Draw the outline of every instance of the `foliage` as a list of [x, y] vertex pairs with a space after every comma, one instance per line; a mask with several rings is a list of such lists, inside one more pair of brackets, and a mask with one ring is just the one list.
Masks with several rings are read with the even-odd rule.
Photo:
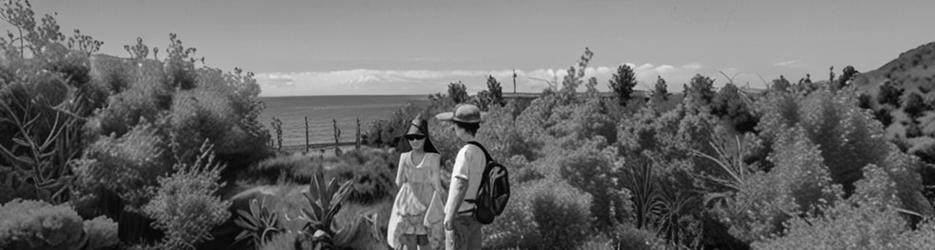
[[849, 81], [853, 79], [856, 75], [860, 73], [860, 72], [856, 70], [853, 66], [849, 65], [842, 69], [842, 73], [841, 77], [836, 80], [838, 80], [837, 85], [835, 89], [840, 89], [846, 87]]
[[237, 235], [235, 239], [238, 242], [245, 240], [251, 240], [254, 247], [263, 246], [283, 230], [279, 222], [279, 214], [275, 211], [270, 211], [265, 204], [265, 198], [262, 204], [255, 198], [250, 200], [249, 211], [237, 210], [238, 218], [233, 222], [243, 229], [240, 234]]
[[880, 85], [878, 92], [877, 99], [879, 104], [885, 105], [889, 105], [894, 108], [899, 108], [901, 103], [899, 98], [903, 95], [904, 89], [897, 88], [895, 83], [891, 81], [888, 81]]
[[576, 66], [572, 66], [567, 70], [567, 74], [563, 78], [561, 90], [558, 93], [559, 100], [565, 104], [576, 102], [577, 98], [577, 90], [584, 82], [584, 78], [587, 67], [594, 54], [590, 49], [586, 47], [584, 53], [579, 59]]
[[716, 94], [713, 89], [714, 80], [706, 76], [696, 74], [685, 87], [684, 94], [685, 92], [687, 105], [690, 109], [697, 110], [703, 110], [708, 111], [711, 104]]
[[101, 216], [84, 222], [72, 208], [66, 205], [52, 205], [44, 201], [38, 201], [16, 199], [0, 206], [0, 217], [5, 218], [0, 223], [0, 248], [9, 249], [104, 249], [117, 245], [117, 226], [115, 222], [106, 217]]
[[[833, 204], [824, 206], [821, 213], [810, 213], [805, 217], [796, 217], [787, 222], [788, 229], [782, 237], [773, 237], [765, 241], [754, 243], [753, 247], [759, 249], [844, 249], [925, 249], [933, 247], [929, 245], [918, 248], [921, 242], [932, 243], [931, 235], [923, 237], [929, 240], [921, 241], [903, 241], [901, 240], [919, 237], [919, 232], [909, 231], [905, 220], [900, 216], [897, 207], [899, 202], [892, 187], [896, 184], [882, 168], [870, 164], [866, 169], [866, 178], [857, 182], [855, 193], [849, 198]], [[924, 230], [931, 230], [931, 226], [922, 226]]]
[[[9, 137], [0, 140], [0, 187], [4, 187], [7, 191], [0, 195], [0, 202], [11, 200], [5, 195], [12, 195], [16, 197], [40, 199], [60, 203], [68, 200], [73, 190], [73, 174], [67, 169], [68, 162], [80, 155], [79, 120], [67, 113], [68, 107], [60, 104], [64, 100], [64, 96], [52, 99], [42, 93], [52, 93], [57, 85], [59, 90], [67, 88], [56, 78], [44, 78], [37, 82], [27, 83], [14, 83], [0, 87], [0, 121], [0, 132], [7, 133], [3, 128], [10, 128]], [[18, 94], [32, 95], [25, 100], [16, 98]], [[54, 104], [65, 110], [55, 110], [50, 106]], [[29, 84], [35, 89], [27, 90]], [[22, 92], [33, 92], [28, 94]]]
[[7, 249], [60, 249], [83, 245], [85, 240], [82, 218], [72, 209], [63, 205], [53, 206], [46, 202], [16, 199], [0, 206], [0, 217], [5, 218], [0, 223], [0, 247]]
[[600, 142], [595, 143], [589, 143], [572, 152], [562, 155], [562, 159], [558, 162], [561, 174], [572, 186], [590, 194], [593, 198], [590, 208], [592, 217], [591, 224], [599, 228], [609, 228], [612, 223], [624, 221], [632, 211], [630, 211], [632, 205], [629, 200], [629, 192], [622, 188], [615, 176], [617, 170], [612, 161], [613, 152], [602, 152], [598, 149]]
[[[0, 38], [0, 46], [7, 55], [14, 55], [18, 51], [21, 58], [26, 58], [25, 52], [30, 52], [33, 56], [40, 55], [48, 51], [51, 47], [67, 45], [67, 49], [71, 49], [83, 52], [89, 55], [97, 51], [103, 42], [95, 40], [89, 36], [81, 34], [79, 30], [75, 29], [75, 34], [66, 39], [65, 35], [61, 33], [60, 28], [53, 16], [46, 14], [37, 22], [35, 14], [29, 1], [22, 1], [16, 0], [3, 3], [0, 13], [0, 19], [16, 28], [17, 32], [15, 35], [12, 31], [7, 30], [7, 38]], [[20, 43], [18, 47], [16, 43]]]
[[[615, 93], [619, 106], [626, 106], [627, 102], [630, 100], [633, 93], [633, 89], [636, 85], [635, 73], [629, 65], [623, 64], [625, 65], [618, 66], [616, 73], [614, 73], [609, 81], [609, 87]], [[663, 89], [665, 84], [663, 80]]]
[[784, 76], [780, 75], [780, 78], [776, 79], [773, 80], [771, 85], [770, 88], [771, 91], [780, 92], [787, 92], [792, 91], [792, 85]]
[[116, 222], [104, 216], [100, 216], [90, 220], [84, 221], [83, 226], [84, 230], [88, 237], [87, 242], [86, 249], [103, 249], [118, 245], [119, 241], [118, 236], [118, 226]]
[[629, 224], [623, 224], [616, 227], [611, 231], [613, 247], [609, 249], [626, 249], [641, 250], [660, 249], [664, 249], [665, 243], [661, 239], [657, 238], [655, 233], [644, 229], [638, 229]]
[[464, 103], [470, 98], [466, 90], [466, 86], [460, 82], [455, 83], [453, 82], [448, 84], [448, 97], [456, 104]]
[[161, 249], [195, 249], [196, 244], [213, 238], [211, 231], [214, 227], [226, 221], [231, 213], [226, 209], [231, 205], [230, 201], [223, 201], [215, 194], [223, 184], [219, 183], [220, 179], [220, 173], [224, 165], [216, 162], [211, 147], [206, 142], [201, 148], [200, 153], [193, 164], [177, 164], [173, 167], [176, 172], [166, 177], [158, 177], [159, 186], [154, 196], [143, 209], [146, 215], [154, 219], [153, 227], [165, 231], [165, 238], [158, 244]]
[[[351, 185], [345, 201], [354, 202], [361, 204], [374, 204], [394, 195], [395, 187], [395, 173], [393, 170], [397, 165], [399, 155], [380, 150], [357, 150], [347, 152], [340, 157], [341, 161], [333, 165], [334, 167], [327, 173], [341, 182], [345, 182], [349, 181]], [[314, 172], [308, 176], [314, 176]]]
[[281, 234], [278, 234], [271, 239], [271, 240], [256, 249], [265, 250], [281, 250], [296, 249], [296, 244], [297, 234], [293, 233], [285, 233]]
[[500, 106], [500, 107], [504, 106], [506, 102], [503, 97], [501, 84], [492, 75], [487, 77], [487, 89], [477, 93], [477, 102], [482, 110], [487, 110], [494, 105]]
[[525, 249], [571, 249], [585, 238], [590, 227], [589, 211], [591, 196], [574, 188], [563, 181], [557, 180], [537, 180], [519, 185], [517, 190], [513, 191], [510, 203], [502, 215], [490, 225], [484, 227], [485, 235], [484, 245], [493, 248], [519, 247]]
[[652, 99], [654, 103], [659, 103], [663, 102], [668, 101], [670, 94], [667, 89], [667, 84], [665, 80], [659, 75], [654, 87], [652, 94]]
[[713, 114], [729, 121], [732, 128], [739, 133], [753, 132], [757, 122], [757, 117], [752, 113], [753, 109], [750, 105], [750, 101], [733, 83], [729, 83], [720, 89], [712, 101], [712, 105], [711, 110]]
[[[512, 115], [517, 107], [511, 105], [503, 107], [493, 107], [487, 113], [486, 119], [478, 131], [477, 137], [483, 142], [493, 158], [501, 161], [517, 155], [521, 156], [527, 159], [534, 157], [535, 152], [535, 148], [531, 147], [526, 138], [522, 136], [516, 124], [516, 120]], [[432, 134], [435, 136], [454, 136], [454, 134], [446, 131], [446, 135]]]
[[164, 140], [160, 137], [154, 125], [147, 124], [134, 127], [130, 132], [119, 138], [112, 136], [102, 138], [90, 145], [81, 160], [76, 162], [74, 170], [81, 184], [89, 190], [99, 187], [116, 193], [132, 209], [138, 209], [154, 195], [147, 188], [157, 184], [157, 177], [162, 176], [172, 170]]
[[308, 244], [314, 249], [333, 249], [334, 247], [332, 240], [336, 233], [332, 231], [332, 223], [335, 215], [341, 208], [342, 204], [350, 189], [351, 183], [346, 181], [340, 186], [334, 177], [326, 185], [322, 171], [318, 171], [313, 179], [312, 183], [309, 187], [308, 192], [303, 194], [309, 203], [311, 210], [303, 209], [302, 211], [303, 215], [302, 219], [306, 220], [306, 224], [303, 228], [302, 240], [304, 244]]
[[812, 144], [800, 129], [789, 129], [781, 134], [773, 153], [768, 159], [775, 165], [768, 172], [760, 171], [753, 172], [739, 182], [731, 195], [725, 198], [721, 204], [716, 205], [713, 210], [723, 223], [730, 226], [729, 232], [734, 236], [746, 242], [752, 242], [781, 232], [783, 228], [782, 223], [790, 218], [799, 216], [817, 209], [817, 205], [834, 201], [835, 195], [840, 195], [839, 187], [831, 185], [831, 177], [816, 145]]
[[921, 96], [917, 93], [913, 92], [907, 95], [904, 102], [903, 107], [904, 112], [908, 114], [913, 119], [920, 117], [925, 110], [930, 110], [930, 107], [926, 107]]

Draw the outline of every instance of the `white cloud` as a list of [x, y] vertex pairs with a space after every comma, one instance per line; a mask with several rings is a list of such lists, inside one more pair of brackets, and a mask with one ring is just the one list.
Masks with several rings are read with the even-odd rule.
[[[447, 83], [460, 81], [466, 85], [470, 94], [486, 89], [486, 80], [488, 75], [494, 76], [501, 84], [505, 92], [511, 92], [513, 88], [512, 69], [497, 70], [387, 70], [353, 69], [322, 72], [273, 72], [256, 74], [256, 78], [261, 87], [263, 96], [314, 95], [392, 94], [427, 94], [447, 91]], [[645, 89], [655, 83], [657, 76], [661, 76], [669, 82], [670, 91], [680, 91], [680, 85], [690, 79], [702, 66], [696, 63], [677, 66], [667, 64], [655, 65], [648, 63], [641, 64], [625, 63], [633, 68], [640, 83], [637, 89]], [[516, 89], [520, 92], [538, 92], [549, 87], [550, 82], [558, 87], [567, 73], [567, 68], [544, 68], [529, 70], [516, 70]], [[599, 80], [598, 89], [606, 91], [608, 79], [616, 72], [617, 66], [588, 67], [585, 71], [586, 78], [595, 77]]]
[[808, 65], [804, 63], [797, 60], [789, 60], [787, 61], [783, 61], [777, 62], [773, 65], [775, 66], [782, 67], [797, 68], [801, 68], [806, 66]]

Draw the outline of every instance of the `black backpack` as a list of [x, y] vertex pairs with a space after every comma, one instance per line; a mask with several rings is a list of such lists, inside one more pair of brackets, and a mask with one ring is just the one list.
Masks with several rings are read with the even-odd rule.
[[475, 199], [466, 199], [465, 201], [472, 203], [475, 207], [472, 212], [475, 219], [482, 224], [488, 224], [492, 223], [496, 216], [500, 215], [503, 211], [507, 203], [510, 196], [510, 189], [508, 172], [506, 168], [494, 160], [483, 146], [477, 142], [468, 142], [477, 146], [485, 153], [486, 162], [481, 181]]

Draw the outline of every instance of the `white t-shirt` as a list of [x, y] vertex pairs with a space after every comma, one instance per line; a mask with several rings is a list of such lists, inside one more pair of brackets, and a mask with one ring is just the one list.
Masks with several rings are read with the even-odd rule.
[[[478, 146], [471, 144], [467, 144], [459, 150], [452, 171], [452, 182], [454, 182], [455, 178], [463, 178], [468, 180], [468, 188], [464, 197], [465, 200], [476, 198], [477, 191], [479, 187], [484, 169], [486, 165], [486, 159], [483, 150]], [[458, 212], [466, 211], [475, 207], [475, 205], [464, 200], [457, 211]], [[454, 192], [449, 192], [449, 199], [453, 198]], [[448, 206], [446, 203], [446, 211], [451, 211]]]

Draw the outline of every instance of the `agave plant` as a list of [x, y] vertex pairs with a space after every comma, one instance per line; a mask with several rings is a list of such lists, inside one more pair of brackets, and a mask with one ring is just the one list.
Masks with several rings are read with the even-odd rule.
[[283, 230], [280, 225], [279, 216], [276, 212], [268, 209], [265, 205], [265, 198], [262, 203], [255, 199], [251, 199], [249, 206], [249, 211], [238, 210], [239, 217], [233, 222], [237, 225], [244, 229], [241, 233], [236, 236], [234, 244], [246, 240], [251, 239], [254, 246], [258, 247], [263, 245], [270, 240], [277, 234], [283, 232]]
[[[303, 234], [301, 242], [304, 244], [310, 243], [311, 245], [307, 247], [314, 249], [333, 249], [334, 247], [332, 240], [336, 234], [332, 229], [332, 224], [334, 217], [340, 209], [344, 200], [350, 192], [351, 182], [346, 180], [340, 187], [334, 177], [325, 185], [324, 177], [320, 167], [316, 172], [307, 192], [304, 195], [309, 202], [311, 210], [303, 209], [303, 219], [307, 220], [306, 224], [303, 228]], [[302, 249], [308, 249], [304, 245]]]

